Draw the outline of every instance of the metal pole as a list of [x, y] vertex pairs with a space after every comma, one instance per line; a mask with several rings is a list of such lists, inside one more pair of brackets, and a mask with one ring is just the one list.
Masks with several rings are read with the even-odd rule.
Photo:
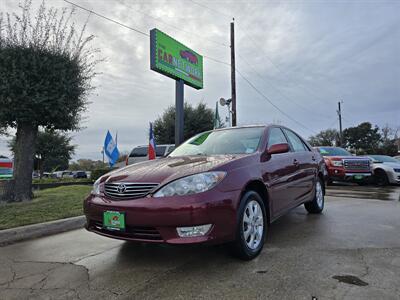
[[343, 141], [342, 124], [341, 108], [341, 104], [339, 100], [338, 105], [338, 109], [339, 123], [340, 139], [340, 146], [343, 146]]
[[183, 80], [176, 80], [176, 95], [175, 108], [176, 112], [175, 117], [175, 146], [179, 146], [183, 141], [184, 137], [184, 89], [184, 84]]
[[233, 127], [237, 126], [236, 102], [236, 89], [235, 68], [235, 53], [234, 32], [234, 18], [230, 25], [230, 29], [231, 49], [231, 89], [232, 109], [232, 125]]

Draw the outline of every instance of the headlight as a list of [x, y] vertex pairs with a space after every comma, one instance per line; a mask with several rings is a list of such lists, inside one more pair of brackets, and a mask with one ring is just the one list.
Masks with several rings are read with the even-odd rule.
[[342, 161], [332, 161], [332, 165], [336, 167], [340, 167], [344, 165], [343, 164]]
[[394, 172], [399, 173], [400, 173], [400, 168], [394, 168]]
[[100, 195], [102, 191], [101, 189], [102, 183], [101, 185], [100, 180], [102, 178], [98, 178], [93, 185], [93, 188], [91, 193], [94, 195]]
[[166, 185], [156, 192], [153, 197], [165, 197], [179, 195], [187, 195], [199, 193], [209, 190], [219, 183], [225, 176], [227, 174], [224, 172], [205, 172], [181, 178], [170, 183]]

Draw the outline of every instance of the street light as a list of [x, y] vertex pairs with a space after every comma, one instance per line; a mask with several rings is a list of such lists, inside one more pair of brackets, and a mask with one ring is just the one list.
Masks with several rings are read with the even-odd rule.
[[231, 127], [231, 116], [232, 112], [230, 108], [230, 105], [232, 101], [232, 99], [228, 99], [220, 98], [220, 101], [219, 102], [221, 106], [225, 106], [226, 105], [228, 109], [228, 116], [226, 120], [228, 122], [228, 126]]

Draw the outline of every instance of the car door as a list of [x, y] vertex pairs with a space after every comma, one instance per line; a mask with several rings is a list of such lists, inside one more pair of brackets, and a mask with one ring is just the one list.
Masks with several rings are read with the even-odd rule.
[[[277, 217], [289, 207], [293, 202], [293, 200], [297, 195], [293, 188], [296, 184], [295, 182], [298, 166], [293, 163], [294, 156], [294, 152], [290, 151], [286, 153], [268, 155], [265, 160], [261, 162], [261, 168], [264, 182], [266, 185], [269, 192], [271, 211], [273, 218]], [[268, 132], [267, 149], [275, 144], [288, 143], [286, 137], [280, 127], [271, 127]]]
[[312, 192], [314, 184], [317, 166], [315, 155], [302, 139], [295, 133], [287, 128], [282, 128], [294, 152], [294, 160], [298, 166], [298, 169], [296, 173], [296, 178], [292, 181], [296, 183], [294, 188], [296, 197], [293, 200], [296, 202], [301, 202], [301, 200]]

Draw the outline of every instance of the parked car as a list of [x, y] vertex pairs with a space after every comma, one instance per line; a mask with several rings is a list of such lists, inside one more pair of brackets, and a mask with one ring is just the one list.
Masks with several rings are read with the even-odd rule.
[[363, 184], [369, 181], [372, 175], [372, 171], [369, 158], [365, 157], [353, 156], [351, 153], [344, 149], [339, 147], [325, 147], [321, 146], [316, 148], [320, 153], [323, 157], [328, 171], [327, 184], [330, 185], [334, 181], [348, 181]]
[[73, 178], [77, 179], [82, 178], [88, 178], [87, 173], [84, 171], [74, 171], [73, 174]]
[[[133, 149], [129, 155], [126, 160], [126, 165], [129, 165], [148, 160], [148, 145], [144, 145], [142, 146], [138, 146]], [[156, 145], [156, 158], [164, 157], [165, 156], [170, 153], [175, 149], [175, 145], [169, 144], [164, 144], [162, 145]]]
[[400, 161], [400, 156], [395, 156], [394, 158]]
[[74, 178], [74, 172], [70, 171], [62, 171], [62, 173], [61, 177], [64, 178]]
[[324, 175], [326, 171], [323, 159], [308, 143], [293, 131], [283, 126], [270, 125], [227, 128], [200, 133], [182, 144], [164, 159], [147, 161], [116, 170], [102, 176], [94, 183], [93, 190], [84, 202], [84, 211], [87, 220], [86, 229], [104, 236], [118, 239], [142, 242], [176, 244], [229, 243], [237, 255], [244, 259], [251, 259], [257, 256], [263, 247], [269, 224], [292, 209], [303, 204], [309, 213], [321, 213], [324, 207]]
[[369, 157], [371, 158], [374, 177], [375, 182], [379, 185], [398, 184], [400, 183], [400, 161], [396, 160], [396, 159], [389, 156], [383, 155], [370, 155]]
[[0, 179], [8, 179], [13, 177], [13, 161], [10, 159], [4, 156], [0, 156]]

